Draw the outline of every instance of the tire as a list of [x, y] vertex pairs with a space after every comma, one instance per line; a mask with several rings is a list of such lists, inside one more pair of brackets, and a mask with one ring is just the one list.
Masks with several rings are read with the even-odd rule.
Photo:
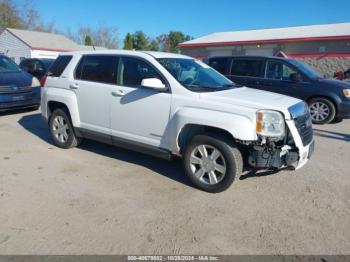
[[69, 117], [67, 116], [69, 115], [66, 110], [62, 109], [56, 109], [52, 114], [50, 118], [49, 124], [51, 136], [53, 140], [55, 145], [61, 148], [66, 149], [67, 149], [78, 146], [81, 142], [83, 140], [75, 135], [74, 130]]
[[[242, 172], [243, 165], [242, 156], [239, 150], [231, 143], [220, 137], [216, 137], [215, 135], [195, 135], [192, 139], [186, 149], [183, 158], [185, 172], [196, 187], [207, 192], [214, 193], [218, 193], [226, 190], [233, 183], [236, 176]], [[205, 156], [205, 150], [207, 153], [207, 157], [203, 157], [203, 153]], [[211, 159], [215, 154], [216, 160]]]
[[312, 98], [308, 103], [312, 120], [313, 123], [316, 124], [322, 125], [323, 124], [327, 124], [331, 122], [335, 119], [336, 114], [336, 110], [335, 106], [333, 102], [326, 98], [318, 97], [314, 98]]

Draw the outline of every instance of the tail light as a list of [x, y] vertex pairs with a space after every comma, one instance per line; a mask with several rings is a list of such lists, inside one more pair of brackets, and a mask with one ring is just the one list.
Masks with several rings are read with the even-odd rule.
[[44, 87], [47, 79], [47, 76], [45, 76], [41, 78], [40, 81], [41, 87]]

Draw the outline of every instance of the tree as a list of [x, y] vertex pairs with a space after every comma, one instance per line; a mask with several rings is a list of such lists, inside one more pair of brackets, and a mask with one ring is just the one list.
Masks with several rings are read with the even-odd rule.
[[151, 41], [148, 47], [148, 50], [153, 51], [158, 51], [160, 50], [158, 41], [155, 39]]
[[12, 28], [23, 28], [20, 16], [18, 10], [16, 6], [13, 2], [12, 0], [0, 0], [0, 29], [9, 27]]
[[150, 43], [149, 39], [145, 34], [143, 31], [136, 31], [133, 35], [133, 45], [134, 49], [139, 50], [149, 50], [149, 47]]
[[170, 52], [179, 52], [179, 50], [177, 46], [180, 43], [193, 39], [192, 37], [181, 32], [175, 31], [171, 31], [167, 34], [163, 34], [159, 35], [156, 39], [159, 44], [159, 46], [161, 51]]
[[168, 34], [162, 34], [156, 37], [156, 41], [158, 42], [159, 48], [160, 51], [169, 52], [170, 48], [169, 45], [169, 41]]
[[58, 32], [56, 31], [54, 22], [47, 23], [44, 23], [39, 12], [37, 10], [32, 0], [25, 0], [20, 12], [20, 16], [22, 25], [23, 28], [29, 30], [47, 32], [54, 33]]
[[86, 36], [90, 36], [94, 46], [101, 46], [106, 48], [113, 49], [118, 48], [118, 38], [117, 29], [114, 27], [110, 27], [101, 25], [95, 28], [92, 28], [88, 26], [82, 27], [82, 26], [78, 28], [78, 30], [74, 32], [69, 29], [67, 31], [65, 34], [66, 36], [79, 44], [80, 44], [84, 45]]
[[92, 38], [88, 35], [86, 35], [84, 41], [85, 46], [92, 46], [93, 44]]
[[133, 43], [133, 38], [131, 34], [129, 33], [127, 33], [126, 37], [125, 35], [124, 44], [124, 49], [128, 50], [132, 50], [134, 48]]
[[41, 18], [38, 11], [37, 10], [33, 8], [33, 4], [31, 0], [26, 0], [23, 5], [23, 7], [21, 11], [21, 17], [22, 23], [25, 28], [25, 29], [32, 30], [36, 30], [43, 27], [42, 25]]
[[182, 32], [176, 31], [170, 31], [168, 35], [169, 47], [169, 52], [179, 52], [179, 48], [176, 46], [180, 43], [191, 40], [192, 38], [192, 37], [188, 35], [184, 35]]

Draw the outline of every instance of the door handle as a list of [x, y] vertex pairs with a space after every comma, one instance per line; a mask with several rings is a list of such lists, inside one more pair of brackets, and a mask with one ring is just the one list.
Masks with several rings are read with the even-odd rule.
[[76, 83], [72, 84], [70, 84], [69, 87], [70, 89], [75, 90], [79, 88], [79, 85]]
[[117, 91], [112, 91], [111, 95], [112, 93], [112, 96], [121, 97], [119, 96], [124, 96], [125, 94], [126, 93], [122, 90], [115, 90]]

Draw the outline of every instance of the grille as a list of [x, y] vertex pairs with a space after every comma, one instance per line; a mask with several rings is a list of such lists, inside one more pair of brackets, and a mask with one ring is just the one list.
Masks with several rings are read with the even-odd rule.
[[32, 91], [32, 87], [30, 86], [19, 87], [9, 86], [0, 86], [0, 94], [12, 94], [23, 93], [30, 92]]
[[307, 110], [304, 114], [295, 118], [294, 119], [295, 124], [300, 136], [304, 146], [308, 145], [313, 139], [313, 135], [312, 122], [311, 117], [308, 111]]

